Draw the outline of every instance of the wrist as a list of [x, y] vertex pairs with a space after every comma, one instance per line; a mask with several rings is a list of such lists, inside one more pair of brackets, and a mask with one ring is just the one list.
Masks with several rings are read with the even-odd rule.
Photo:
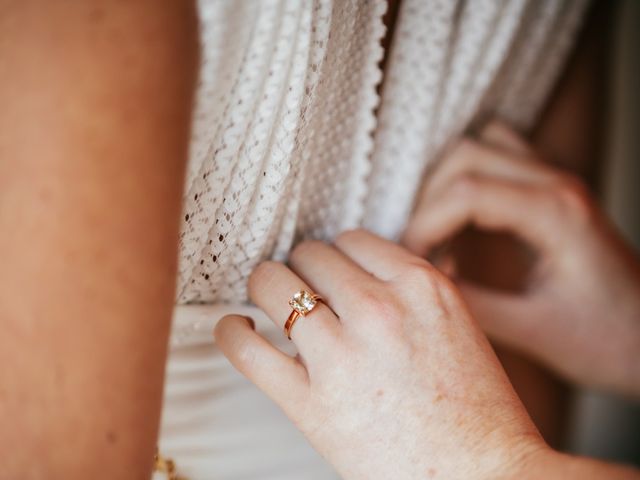
[[489, 478], [496, 479], [516, 479], [521, 480], [539, 478], [543, 478], [539, 474], [546, 472], [547, 468], [542, 468], [555, 462], [555, 455], [558, 453], [551, 449], [541, 438], [536, 440], [519, 446], [508, 454], [508, 460]]
[[510, 479], [524, 479], [533, 478], [530, 473], [534, 467], [551, 455], [553, 451], [545, 442], [531, 422], [528, 430], [501, 437], [497, 442], [485, 441], [484, 446], [489, 448], [481, 452], [480, 456], [476, 456], [475, 469], [471, 471], [467, 477], [483, 480]]
[[532, 452], [518, 465], [517, 469], [512, 476], [504, 478], [520, 479], [524, 480], [531, 479], [545, 478], [552, 479], [557, 477], [561, 454], [545, 444], [545, 445]]
[[537, 448], [529, 451], [527, 455], [522, 457], [519, 461], [514, 464], [512, 469], [506, 470], [504, 475], [498, 478], [513, 480], [536, 480], [541, 478], [550, 479], [548, 480], [575, 478], [585, 478], [579, 474], [586, 473], [583, 463], [586, 459], [574, 456], [557, 451], [545, 444]]

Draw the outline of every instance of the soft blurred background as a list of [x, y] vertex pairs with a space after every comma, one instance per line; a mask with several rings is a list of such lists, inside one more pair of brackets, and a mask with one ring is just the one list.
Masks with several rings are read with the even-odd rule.
[[[637, 89], [640, 84], [640, 0], [618, 0], [615, 4], [612, 27], [609, 31], [610, 56], [607, 83], [607, 107], [605, 143], [600, 190], [603, 202], [611, 216], [630, 242], [640, 251], [640, 94]], [[576, 395], [569, 444], [570, 450], [576, 453], [633, 464], [640, 466], [640, 403], [595, 391], [583, 390]]]

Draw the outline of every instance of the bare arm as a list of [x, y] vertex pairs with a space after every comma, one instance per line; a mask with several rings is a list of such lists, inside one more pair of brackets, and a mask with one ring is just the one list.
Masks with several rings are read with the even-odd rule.
[[166, 347], [174, 290], [178, 220], [197, 52], [195, 11], [190, 2], [93, 0], [85, 1], [0, 1], [0, 426], [3, 478], [147, 478], [150, 471], [159, 418]]

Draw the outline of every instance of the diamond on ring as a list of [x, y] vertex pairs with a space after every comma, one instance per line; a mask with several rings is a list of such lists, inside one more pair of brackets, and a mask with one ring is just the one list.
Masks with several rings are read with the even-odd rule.
[[316, 305], [318, 300], [317, 296], [305, 290], [301, 290], [295, 294], [289, 301], [289, 305], [297, 312], [301, 315], [305, 315], [311, 311]]

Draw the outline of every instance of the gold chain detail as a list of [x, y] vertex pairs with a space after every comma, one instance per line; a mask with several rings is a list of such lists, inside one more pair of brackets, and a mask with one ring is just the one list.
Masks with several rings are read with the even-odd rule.
[[157, 472], [166, 474], [168, 480], [187, 480], [186, 478], [179, 476], [176, 472], [175, 464], [172, 459], [163, 457], [156, 447], [156, 451], [154, 455], [154, 472]]

